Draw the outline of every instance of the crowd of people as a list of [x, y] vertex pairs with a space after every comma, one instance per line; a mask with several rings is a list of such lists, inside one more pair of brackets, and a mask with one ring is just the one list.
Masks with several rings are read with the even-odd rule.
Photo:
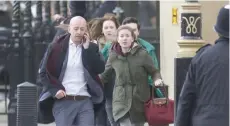
[[[134, 17], [127, 17], [120, 23], [115, 15], [111, 13], [106, 13], [102, 18], [95, 18], [88, 21], [82, 16], [73, 16], [68, 20], [64, 20], [66, 23], [58, 25], [57, 29], [57, 33], [52, 43], [50, 43], [42, 60], [38, 75], [43, 88], [39, 102], [39, 111], [44, 122], [55, 122], [57, 126], [143, 126], [146, 122], [144, 107], [144, 103], [149, 100], [150, 96], [154, 86], [164, 85], [159, 70], [158, 63], [153, 45], [139, 37], [140, 27], [138, 20]], [[215, 30], [220, 34], [220, 39], [217, 40], [216, 46], [210, 47], [209, 51], [199, 51], [192, 61], [188, 73], [178, 104], [178, 114], [176, 120], [176, 125], [181, 126], [187, 126], [191, 124], [191, 111], [195, 111], [193, 126], [206, 126], [210, 121], [214, 121], [213, 124], [219, 125], [213, 120], [208, 119], [201, 114], [204, 114], [210, 117], [213, 113], [205, 109], [218, 113], [215, 105], [210, 105], [205, 107], [206, 103], [216, 104], [218, 102], [222, 104], [220, 115], [222, 121], [221, 125], [226, 126], [226, 115], [222, 115], [223, 111], [227, 108], [227, 98], [223, 101], [215, 99], [210, 100], [212, 95], [206, 100], [206, 94], [196, 90], [199, 87], [208, 93], [202, 85], [204, 78], [210, 83], [217, 82], [210, 78], [217, 72], [212, 73], [207, 79], [205, 75], [201, 76], [196, 76], [197, 72], [201, 71], [208, 66], [202, 59], [206, 53], [208, 62], [212, 58], [218, 59], [223, 58], [219, 63], [226, 66], [217, 68], [226, 73], [227, 64], [224, 58], [229, 58], [225, 51], [229, 51], [228, 44], [229, 32], [223, 32], [219, 30], [220, 26], [216, 25]], [[159, 90], [155, 90], [157, 97], [164, 97], [164, 94]], [[225, 85], [227, 81], [223, 74], [221, 83]], [[216, 85], [213, 86], [220, 91], [228, 88], [220, 88]], [[209, 86], [207, 90], [215, 92], [213, 87]], [[215, 58], [207, 52], [218, 54]], [[215, 49], [220, 49], [224, 52], [216, 53]], [[191, 101], [196, 101], [197, 108], [190, 107], [196, 103]], [[216, 64], [210, 65], [213, 69]], [[201, 99], [196, 99], [199, 94]], [[227, 14], [227, 10], [222, 11]]]
[[[140, 27], [138, 20], [134, 17], [126, 17], [121, 24], [121, 26], [115, 14], [107, 13], [101, 18], [94, 18], [87, 22], [82, 16], [75, 16], [70, 19], [65, 20], [57, 26], [57, 32], [52, 43], [49, 46], [42, 61], [39, 73], [41, 81], [45, 88], [40, 96], [48, 98], [47, 93], [54, 98], [53, 101], [52, 112], [57, 126], [72, 126], [73, 124], [81, 126], [95, 126], [126, 126], [130, 125], [137, 126], [141, 126], [145, 124], [144, 106], [144, 102], [150, 98], [150, 93], [152, 85], [162, 85], [163, 83], [159, 72], [158, 63], [153, 45], [139, 37]], [[159, 90], [158, 91], [159, 97], [163, 97], [163, 93]], [[60, 50], [66, 50], [63, 52]]]

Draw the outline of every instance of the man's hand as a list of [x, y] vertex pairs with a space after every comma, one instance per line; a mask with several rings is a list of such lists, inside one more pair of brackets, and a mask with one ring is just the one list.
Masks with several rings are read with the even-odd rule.
[[158, 86], [163, 85], [163, 80], [159, 79], [158, 78], [155, 82], [155, 86]]
[[84, 38], [85, 38], [85, 42], [83, 42], [83, 45], [84, 49], [88, 49], [90, 42], [90, 38], [88, 33], [85, 33]]
[[54, 14], [56, 15], [52, 15], [54, 16], [52, 17], [54, 21], [57, 21], [61, 19], [61, 18], [65, 18], [59, 14]]
[[156, 23], [156, 17], [152, 17], [151, 20], [152, 25], [154, 25], [155, 27]]
[[55, 97], [58, 99], [62, 99], [60, 98], [66, 97], [66, 95], [65, 91], [61, 90], [60, 90], [56, 93]]

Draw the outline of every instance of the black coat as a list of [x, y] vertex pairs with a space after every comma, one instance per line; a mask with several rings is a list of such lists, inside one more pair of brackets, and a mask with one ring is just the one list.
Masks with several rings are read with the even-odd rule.
[[207, 46], [199, 50], [196, 56], [192, 59], [181, 93], [179, 99], [176, 119], [175, 126], [229, 126], [229, 39], [225, 38], [219, 38], [213, 46]]
[[106, 1], [100, 5], [99, 8], [97, 8], [91, 16], [91, 18], [103, 17], [106, 13], [113, 13], [114, 8], [115, 10], [116, 5], [116, 1]]

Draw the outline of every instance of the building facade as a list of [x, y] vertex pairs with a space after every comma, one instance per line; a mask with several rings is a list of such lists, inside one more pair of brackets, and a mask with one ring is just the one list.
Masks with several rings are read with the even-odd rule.
[[[178, 40], [180, 39], [181, 35], [180, 13], [182, 9], [182, 4], [186, 3], [187, 2], [180, 0], [176, 0], [178, 1], [160, 1], [160, 57], [161, 73], [165, 83], [169, 85], [169, 97], [174, 99], [175, 89], [175, 67], [174, 69], [175, 64], [174, 60], [177, 56], [177, 53], [180, 47], [178, 45]], [[225, 5], [230, 3], [228, 2], [230, 1], [199, 1], [202, 20], [201, 35], [204, 41], [204, 43], [209, 43], [213, 44], [214, 42], [218, 37], [214, 30], [213, 31], [213, 27], [216, 21], [216, 18], [220, 8]], [[178, 10], [177, 14], [178, 24], [173, 24], [172, 21], [172, 12], [173, 8], [179, 9]]]

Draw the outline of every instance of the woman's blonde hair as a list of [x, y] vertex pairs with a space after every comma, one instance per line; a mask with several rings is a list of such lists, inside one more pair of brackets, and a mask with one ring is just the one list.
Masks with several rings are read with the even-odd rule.
[[92, 39], [96, 40], [103, 35], [102, 30], [104, 21], [110, 20], [114, 22], [117, 29], [120, 25], [119, 22], [115, 15], [111, 13], [107, 13], [103, 16], [105, 17], [99, 18], [95, 18], [89, 21], [88, 23], [90, 35], [91, 35]]

